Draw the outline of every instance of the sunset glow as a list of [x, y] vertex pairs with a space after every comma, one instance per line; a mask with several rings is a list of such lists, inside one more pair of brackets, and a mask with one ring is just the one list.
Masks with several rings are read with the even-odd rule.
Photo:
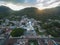
[[59, 6], [60, 6], [60, 0], [25, 0], [22, 2], [21, 3], [22, 0], [21, 0], [19, 4], [19, 1], [17, 4], [15, 1], [15, 3], [12, 1], [13, 2], [9, 1], [11, 2], [4, 1], [0, 1], [0, 5], [3, 5], [8, 7], [12, 9], [13, 10], [19, 10], [23, 9], [27, 7], [35, 7], [41, 10], [49, 8], [53, 8]]

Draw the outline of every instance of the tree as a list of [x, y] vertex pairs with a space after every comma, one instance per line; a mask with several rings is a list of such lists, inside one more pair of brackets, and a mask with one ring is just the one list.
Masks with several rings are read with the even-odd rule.
[[11, 35], [13, 37], [19, 37], [24, 34], [24, 32], [25, 30], [21, 28], [16, 28], [12, 30]]
[[56, 22], [52, 22], [49, 24], [42, 24], [42, 26], [41, 27], [47, 31], [45, 32], [49, 35], [52, 35], [54, 37], [60, 37], [60, 30], [59, 32], [60, 28], [60, 23]]

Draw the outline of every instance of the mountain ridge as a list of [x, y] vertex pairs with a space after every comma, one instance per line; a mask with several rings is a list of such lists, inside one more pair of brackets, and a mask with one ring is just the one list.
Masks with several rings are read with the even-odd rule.
[[[54, 18], [55, 19], [59, 19], [60, 20], [60, 7], [52, 8], [50, 9], [40, 10], [34, 7], [30, 7], [22, 9], [23, 10], [15, 11], [12, 10], [8, 7], [4, 6], [0, 6], [0, 18], [3, 18], [8, 16], [8, 17], [13, 15], [16, 16], [21, 16], [19, 17], [26, 15], [31, 18], [34, 18], [38, 20], [43, 19], [49, 19], [49, 18], [53, 19]], [[1, 12], [2, 12], [2, 13], [1, 14]], [[2, 15], [3, 15], [3, 16], [2, 17]], [[58, 17], [59, 17], [59, 18], [58, 18]]]

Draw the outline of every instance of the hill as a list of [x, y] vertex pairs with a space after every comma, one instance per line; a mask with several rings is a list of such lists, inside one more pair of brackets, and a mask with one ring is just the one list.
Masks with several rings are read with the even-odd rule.
[[[60, 7], [52, 8], [50, 9], [40, 10], [34, 7], [25, 8], [21, 10], [17, 11], [14, 11], [9, 8], [5, 6], [0, 6], [0, 18], [7, 18], [8, 16], [8, 18], [13, 16], [14, 19], [14, 17], [19, 16], [19, 18], [22, 16], [26, 15], [30, 18], [35, 18], [37, 20], [41, 20], [52, 19], [56, 19], [60, 20]], [[15, 19], [16, 19], [17, 18], [15, 18]]]
[[0, 18], [6, 18], [10, 16], [11, 14], [12, 9], [11, 11], [11, 9], [5, 6], [0, 6]]

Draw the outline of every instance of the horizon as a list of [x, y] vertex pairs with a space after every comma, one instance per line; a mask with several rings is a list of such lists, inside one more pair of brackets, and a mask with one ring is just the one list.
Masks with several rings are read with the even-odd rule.
[[50, 8], [54, 8], [58, 6], [60, 6], [60, 0], [12, 0], [14, 1], [10, 0], [11, 1], [7, 0], [0, 0], [0, 6], [3, 6], [1, 5], [6, 6], [12, 9], [13, 10], [17, 11], [28, 7], [35, 7], [39, 9], [40, 10], [49, 9]]

